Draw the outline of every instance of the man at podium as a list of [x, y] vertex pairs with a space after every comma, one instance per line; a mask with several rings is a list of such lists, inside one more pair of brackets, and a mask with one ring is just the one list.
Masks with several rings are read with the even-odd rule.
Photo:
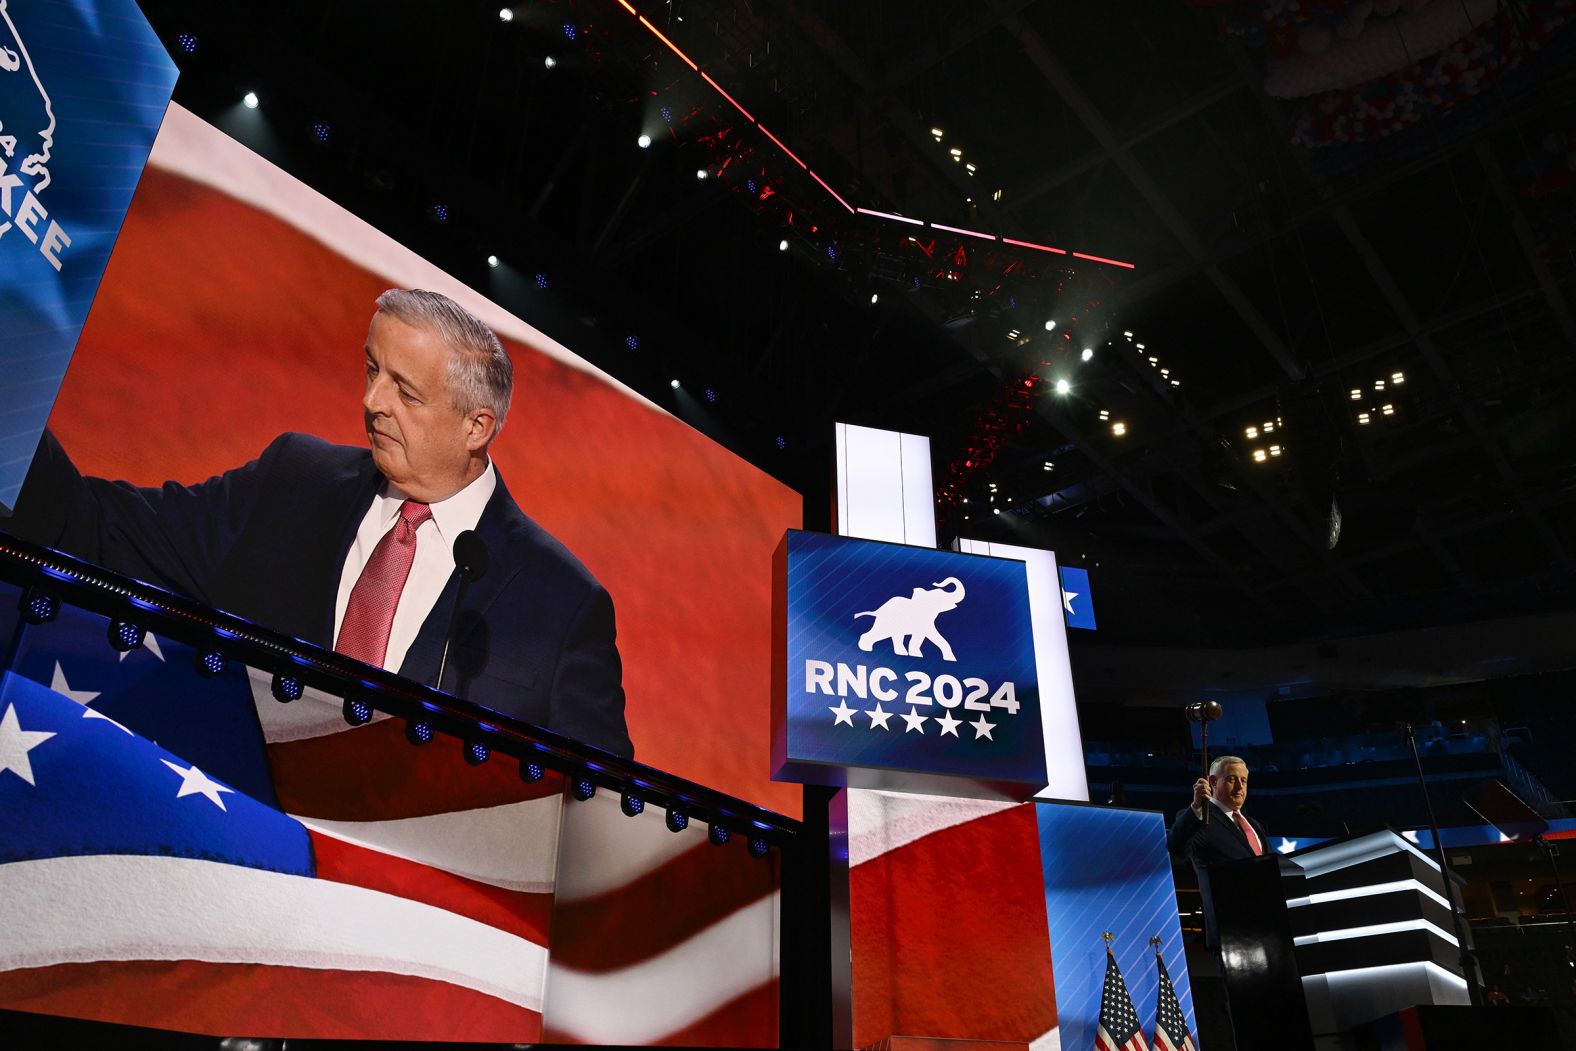
[[[1243, 812], [1248, 787], [1249, 771], [1244, 759], [1228, 755], [1214, 758], [1207, 777], [1195, 781], [1192, 803], [1177, 814], [1167, 836], [1168, 847], [1174, 854], [1186, 856], [1191, 860], [1197, 873], [1202, 901], [1206, 945], [1213, 947], [1219, 942], [1209, 876], [1210, 867], [1259, 857], [1265, 853], [1267, 839], [1263, 826]], [[1212, 808], [1206, 821], [1205, 806]]]

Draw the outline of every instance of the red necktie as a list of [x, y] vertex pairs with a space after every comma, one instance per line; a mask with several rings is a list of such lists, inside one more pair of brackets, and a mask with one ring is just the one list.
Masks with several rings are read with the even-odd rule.
[[418, 527], [433, 516], [428, 504], [406, 499], [399, 509], [399, 516], [392, 528], [379, 540], [351, 592], [335, 648], [340, 653], [372, 665], [382, 666], [397, 606], [415, 556]]
[[1262, 856], [1262, 846], [1257, 836], [1239, 810], [1234, 815], [1234, 820], [1246, 838], [1249, 846], [1255, 856]]

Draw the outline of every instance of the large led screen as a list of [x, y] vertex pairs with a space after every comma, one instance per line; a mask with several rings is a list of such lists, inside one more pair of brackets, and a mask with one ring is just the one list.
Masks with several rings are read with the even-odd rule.
[[[518, 609], [490, 608], [494, 669], [523, 690], [553, 696], [568, 676], [593, 680], [585, 695], [605, 696], [619, 668], [577, 669], [559, 653], [590, 639], [602, 659], [616, 642], [628, 738], [639, 761], [795, 816], [800, 790], [768, 781], [771, 555], [784, 530], [800, 525], [801, 497], [538, 331], [182, 109], [170, 107], [49, 421], [54, 466], [144, 487], [180, 482], [183, 491], [259, 459], [282, 483], [235, 506], [232, 536], [164, 535], [134, 544], [131, 566], [115, 566], [181, 590], [202, 590], [202, 571], [223, 572], [232, 542], [258, 543], [247, 529], [272, 528], [278, 568], [246, 583], [262, 590], [296, 579], [301, 523], [344, 501], [320, 475], [343, 461], [312, 459], [327, 445], [367, 449], [365, 346], [378, 295], [391, 288], [432, 290], [446, 295], [497, 333], [514, 364], [515, 394], [505, 425], [489, 451], [499, 480], [532, 524], [531, 543], [552, 550], [551, 570], [513, 565], [514, 533], [490, 553], [490, 575], [540, 571], [540, 585]], [[302, 611], [296, 622], [268, 624], [305, 637], [301, 623], [328, 623], [341, 570], [337, 559], [305, 593], [270, 596], [253, 608]], [[565, 731], [616, 740], [570, 713]], [[556, 630], [553, 654], [530, 642], [540, 630]], [[591, 594], [590, 579], [611, 598], [611, 614]], [[343, 514], [321, 528], [350, 532]], [[294, 456], [294, 473], [269, 466]], [[26, 519], [31, 479], [17, 511]], [[82, 535], [69, 520], [62, 538]], [[191, 553], [208, 542], [223, 550]]]

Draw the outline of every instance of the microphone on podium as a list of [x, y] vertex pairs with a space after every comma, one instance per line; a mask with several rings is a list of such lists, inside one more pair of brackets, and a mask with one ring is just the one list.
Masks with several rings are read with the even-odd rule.
[[455, 571], [459, 578], [459, 586], [444, 638], [444, 644], [437, 672], [431, 684], [435, 688], [440, 689], [460, 609], [469, 586], [486, 574], [489, 564], [489, 555], [485, 543], [474, 530], [465, 530], [456, 537], [453, 547]]

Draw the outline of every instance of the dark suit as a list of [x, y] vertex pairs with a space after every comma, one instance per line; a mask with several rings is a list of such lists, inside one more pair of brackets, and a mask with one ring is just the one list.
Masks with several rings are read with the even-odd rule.
[[[1223, 810], [1206, 800], [1204, 806], [1212, 808], [1207, 825], [1194, 814], [1191, 807], [1185, 807], [1177, 815], [1167, 835], [1167, 844], [1172, 854], [1189, 857], [1197, 872], [1204, 916], [1206, 945], [1215, 946], [1218, 942], [1208, 869], [1214, 866], [1249, 861], [1256, 857], [1245, 835]], [[1245, 819], [1258, 837], [1261, 849], [1268, 852], [1266, 833], [1262, 825], [1249, 815], [1243, 814]]]
[[[196, 485], [144, 489], [81, 476], [52, 435], [46, 432], [10, 526], [20, 534], [324, 647], [331, 647], [335, 604], [344, 561], [367, 509], [384, 480], [367, 449], [334, 445], [308, 435], [286, 434], [274, 440], [257, 460]], [[478, 704], [625, 756], [630, 756], [611, 597], [563, 545], [522, 513], [500, 479], [475, 529], [489, 551], [490, 569], [467, 590], [441, 687]], [[407, 678], [428, 683], [437, 672], [445, 630], [459, 590], [456, 574], [435, 603], [397, 671]]]

